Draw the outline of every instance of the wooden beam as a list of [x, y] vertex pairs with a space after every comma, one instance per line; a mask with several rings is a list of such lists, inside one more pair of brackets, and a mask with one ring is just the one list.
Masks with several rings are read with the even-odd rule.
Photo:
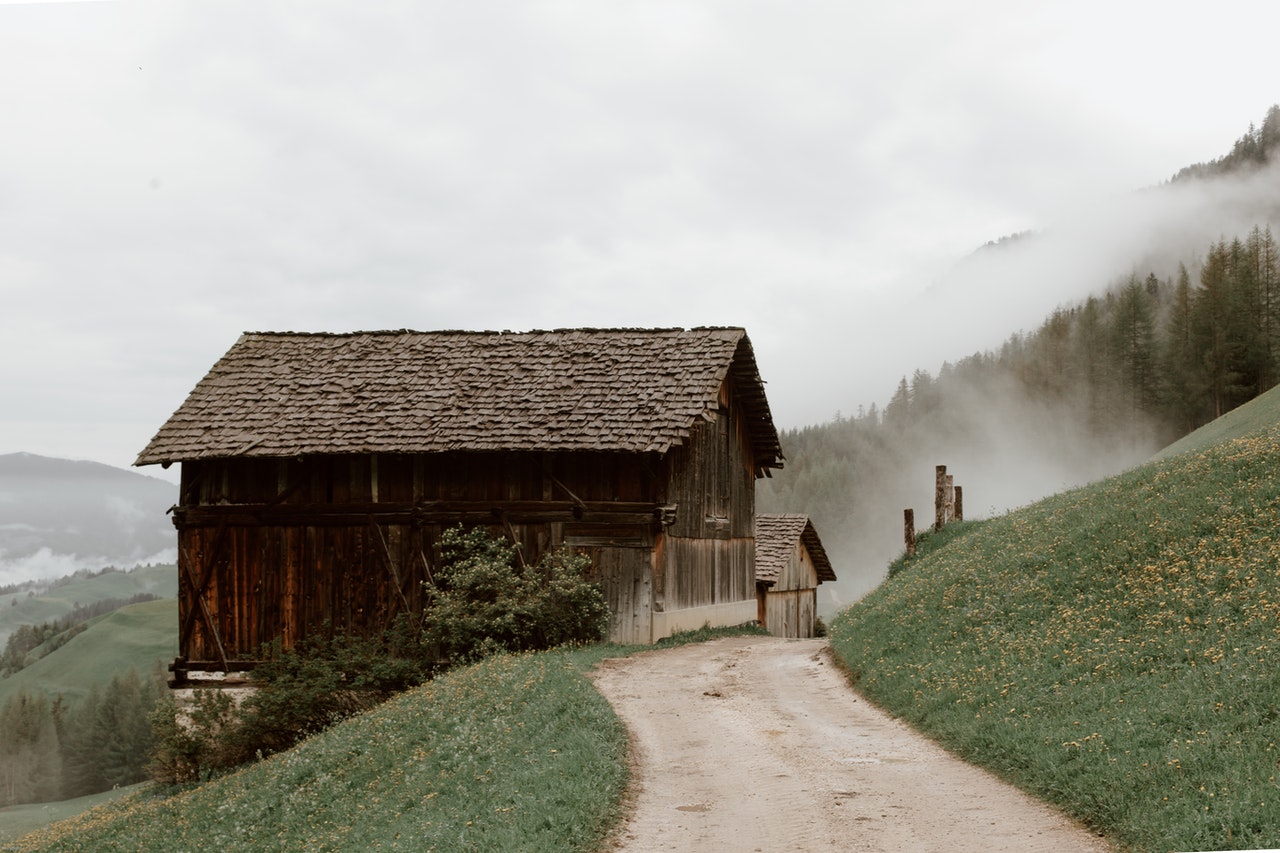
[[267, 526], [363, 526], [369, 524], [491, 524], [583, 521], [593, 523], [622, 524], [650, 524], [660, 519], [659, 505], [651, 502], [575, 501], [431, 501], [419, 503], [377, 503], [284, 505], [259, 503], [198, 506], [180, 506], [174, 510], [174, 522], [179, 530], [227, 525], [242, 527]]

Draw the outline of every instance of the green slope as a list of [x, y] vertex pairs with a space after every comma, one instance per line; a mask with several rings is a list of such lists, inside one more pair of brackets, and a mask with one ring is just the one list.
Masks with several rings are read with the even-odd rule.
[[87, 578], [73, 576], [60, 581], [34, 596], [24, 592], [0, 595], [0, 644], [21, 624], [37, 625], [55, 620], [67, 615], [78, 605], [83, 606], [110, 598], [127, 599], [140, 593], [149, 593], [161, 598], [177, 598], [177, 568], [173, 565], [151, 565], [120, 572], [111, 572]]
[[962, 525], [922, 541], [919, 557], [894, 565], [889, 581], [831, 623], [832, 642], [867, 696], [967, 758], [1056, 803], [1127, 848], [1154, 851], [1280, 847], [1280, 534], [1280, 424], [1270, 415], [1280, 398], [1268, 394], [1137, 470], [985, 522]]
[[215, 848], [221, 852], [279, 850], [592, 851], [602, 849], [602, 839], [619, 811], [627, 776], [625, 728], [582, 672], [609, 650], [601, 646], [570, 653], [554, 652], [498, 657], [455, 671], [312, 738], [295, 748], [185, 793], [162, 799], [141, 792], [0, 846], [4, 851], [170, 851]]
[[166, 665], [177, 655], [178, 612], [176, 599], [169, 598], [132, 605], [93, 620], [88, 629], [73, 638], [63, 647], [11, 676], [0, 680], [0, 706], [11, 696], [24, 688], [44, 691], [51, 696], [61, 694], [72, 700], [82, 697], [92, 684], [104, 685], [114, 674], [125, 674], [132, 666], [143, 676], [159, 661]]
[[1277, 386], [1209, 423], [1165, 448], [1153, 458], [1164, 459], [1183, 453], [1205, 450], [1226, 441], [1263, 430], [1280, 421], [1280, 386]]
[[89, 809], [141, 791], [147, 783], [111, 790], [75, 799], [51, 803], [26, 804], [0, 808], [0, 844], [18, 838], [57, 821], [66, 820], [81, 814]]

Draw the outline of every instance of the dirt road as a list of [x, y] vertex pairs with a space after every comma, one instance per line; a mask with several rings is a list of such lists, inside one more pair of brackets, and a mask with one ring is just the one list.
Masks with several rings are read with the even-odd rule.
[[740, 637], [604, 661], [594, 680], [627, 724], [633, 739], [633, 813], [616, 839], [616, 849], [626, 851], [992, 851], [1107, 851], [1103, 841], [1005, 783], [955, 758], [860, 699], [828, 659], [825, 641]]

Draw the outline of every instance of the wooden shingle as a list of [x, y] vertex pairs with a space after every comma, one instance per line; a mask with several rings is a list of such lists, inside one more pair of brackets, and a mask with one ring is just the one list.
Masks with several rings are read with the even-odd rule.
[[758, 469], [781, 468], [782, 455], [749, 339], [741, 328], [689, 329], [573, 329], [528, 332], [390, 331], [333, 334], [246, 332], [200, 382], [137, 458], [138, 465], [227, 457], [294, 457], [318, 454], [425, 453], [453, 451], [609, 451], [664, 453], [684, 442], [697, 418], [714, 417], [726, 377], [743, 405]]

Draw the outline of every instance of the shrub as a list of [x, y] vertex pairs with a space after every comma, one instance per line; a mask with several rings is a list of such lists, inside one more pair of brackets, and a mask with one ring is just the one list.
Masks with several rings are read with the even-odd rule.
[[226, 736], [234, 725], [234, 704], [230, 696], [219, 689], [194, 689], [191, 707], [180, 712], [172, 694], [163, 696], [157, 703], [150, 717], [155, 745], [147, 770], [155, 781], [168, 785], [207, 781], [218, 770], [232, 764], [225, 748]]
[[609, 612], [600, 588], [585, 577], [590, 567], [589, 558], [562, 549], [545, 555], [535, 566], [522, 565], [517, 547], [478, 528], [467, 532], [459, 527], [444, 530], [441, 540], [442, 564], [433, 584], [425, 586], [428, 602], [424, 616], [427, 641], [452, 662], [472, 662], [498, 651], [515, 652], [549, 648], [570, 643], [596, 642], [607, 632]]
[[235, 764], [288, 749], [303, 739], [345, 719], [370, 710], [396, 694], [429, 680], [436, 666], [435, 658], [424, 644], [419, 620], [402, 613], [385, 633], [375, 638], [353, 637], [323, 629], [287, 651], [275, 644], [252, 674], [255, 690], [239, 705], [237, 724], [227, 733], [229, 757]]
[[283, 650], [278, 643], [264, 648], [263, 661], [253, 672], [253, 690], [238, 703], [218, 688], [195, 689], [192, 708], [181, 712], [169, 698], [151, 719], [158, 745], [150, 767], [152, 777], [162, 783], [203, 782], [221, 770], [288, 749], [309, 736], [347, 718], [372, 709], [391, 696], [428, 680], [436, 664], [424, 643], [419, 621], [402, 614], [388, 631], [373, 639], [331, 633], [326, 626], [291, 649]]

